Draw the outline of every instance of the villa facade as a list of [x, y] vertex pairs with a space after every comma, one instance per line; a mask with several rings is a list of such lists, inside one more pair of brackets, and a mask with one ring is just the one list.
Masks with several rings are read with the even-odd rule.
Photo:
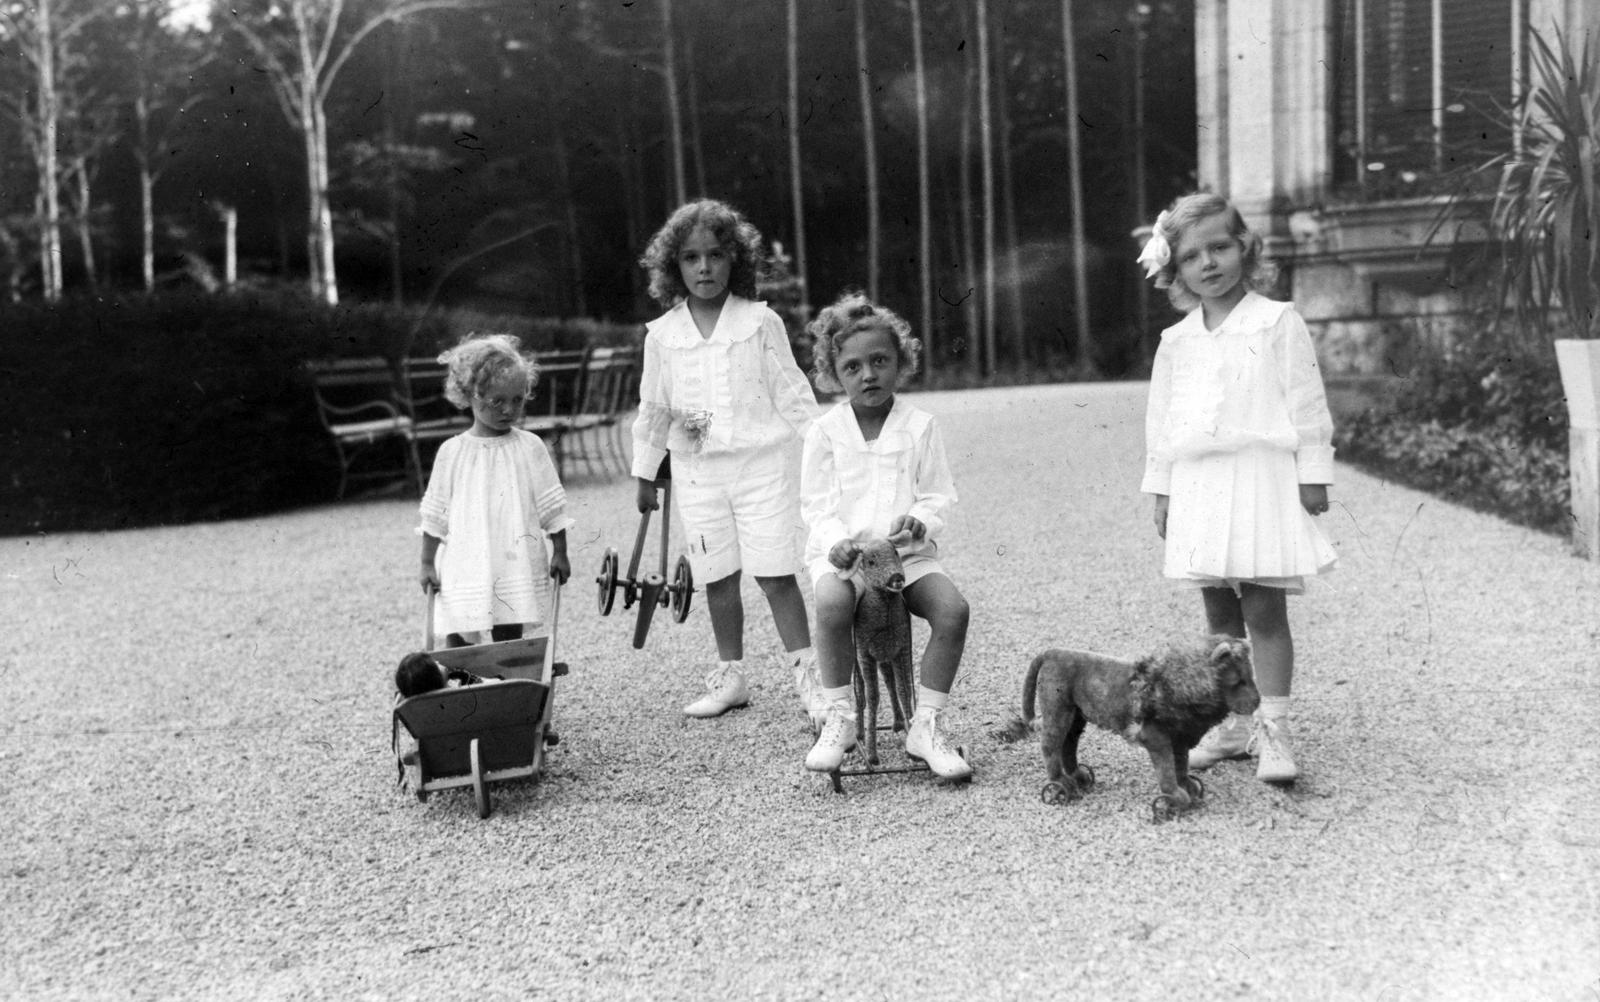
[[1595, 0], [1196, 0], [1199, 185], [1228, 195], [1268, 240], [1269, 253], [1282, 272], [1281, 287], [1312, 325], [1325, 366], [1331, 373], [1374, 374], [1390, 371], [1415, 339], [1447, 332], [1470, 305], [1470, 290], [1484, 276], [1461, 267], [1484, 236], [1468, 215], [1441, 224], [1446, 178], [1453, 169], [1483, 161], [1515, 142], [1493, 110], [1511, 106], [1528, 79], [1530, 31], [1554, 44], [1556, 32], [1600, 44], [1600, 3]]

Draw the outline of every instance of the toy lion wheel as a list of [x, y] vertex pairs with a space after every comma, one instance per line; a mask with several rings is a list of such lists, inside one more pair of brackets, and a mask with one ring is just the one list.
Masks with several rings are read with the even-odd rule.
[[602, 616], [609, 615], [614, 605], [619, 563], [617, 551], [613, 548], [607, 548], [603, 558], [599, 575], [596, 579], [598, 586], [598, 611]]
[[1091, 767], [1085, 764], [1079, 764], [1074, 773], [1074, 778], [1082, 789], [1086, 791], [1092, 789], [1097, 781], [1094, 772]]
[[1178, 806], [1174, 800], [1166, 794], [1161, 794], [1154, 798], [1151, 805], [1153, 818], [1153, 823], [1159, 824], [1171, 820], [1176, 817], [1179, 811]]
[[1190, 775], [1185, 777], [1184, 786], [1192, 799], [1197, 802], [1203, 799], [1205, 795], [1205, 788], [1203, 782], [1196, 776]]
[[1041, 801], [1048, 805], [1055, 806], [1070, 802], [1073, 798], [1069, 789], [1059, 782], [1052, 781], [1045, 784], [1041, 790]]
[[673, 582], [669, 589], [671, 596], [671, 605], [674, 622], [680, 624], [685, 621], [690, 611], [692, 595], [694, 590], [691, 567], [686, 556], [680, 555], [675, 569]]

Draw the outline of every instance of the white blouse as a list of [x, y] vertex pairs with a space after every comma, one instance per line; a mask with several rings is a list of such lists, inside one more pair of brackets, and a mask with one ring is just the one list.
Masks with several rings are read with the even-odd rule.
[[809, 383], [797, 365], [782, 320], [763, 303], [729, 295], [710, 337], [701, 337], [686, 303], [680, 303], [647, 325], [641, 379], [639, 412], [633, 427], [634, 455], [633, 476], [653, 480], [667, 451], [683, 455], [760, 449], [802, 437], [815, 419], [819, 408]]
[[1144, 493], [1170, 494], [1172, 464], [1179, 460], [1261, 446], [1293, 452], [1300, 484], [1333, 484], [1332, 423], [1313, 343], [1305, 324], [1290, 304], [1248, 293], [1213, 331], [1205, 328], [1200, 307], [1164, 331], [1153, 365], [1146, 418], [1146, 468], [1140, 490]]
[[937, 552], [935, 538], [943, 531], [945, 511], [956, 502], [957, 497], [940, 432], [931, 415], [897, 396], [876, 441], [866, 442], [848, 401], [841, 402], [823, 414], [806, 435], [802, 464], [802, 514], [808, 528], [806, 562], [826, 556], [837, 542], [887, 536], [893, 519], [908, 514], [926, 525], [926, 537], [900, 549], [902, 554]]

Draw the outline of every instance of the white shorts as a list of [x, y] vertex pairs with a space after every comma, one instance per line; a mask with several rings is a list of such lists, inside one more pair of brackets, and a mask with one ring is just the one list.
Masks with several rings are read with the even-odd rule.
[[713, 583], [741, 570], [758, 577], [785, 577], [798, 573], [804, 537], [800, 513], [798, 465], [792, 449], [782, 448], [752, 452], [721, 453], [673, 459], [672, 476], [673, 501], [683, 526], [691, 568], [698, 582]]

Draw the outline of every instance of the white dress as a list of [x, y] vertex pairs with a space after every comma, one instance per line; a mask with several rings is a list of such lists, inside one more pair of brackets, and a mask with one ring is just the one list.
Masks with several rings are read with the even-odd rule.
[[565, 513], [566, 496], [546, 447], [538, 436], [515, 427], [502, 436], [485, 437], [463, 432], [440, 445], [420, 509], [422, 531], [443, 541], [435, 562], [442, 584], [434, 626], [437, 636], [487, 631], [495, 624], [541, 624], [551, 594], [545, 538], [576, 523]]
[[908, 514], [925, 525], [925, 537], [896, 548], [903, 560], [907, 584], [928, 573], [939, 571], [936, 538], [942, 533], [946, 511], [958, 500], [941, 435], [931, 415], [897, 396], [876, 440], [866, 442], [848, 400], [826, 411], [807, 434], [802, 460], [801, 507], [808, 530], [805, 558], [813, 580], [832, 569], [826, 558], [834, 545], [846, 539], [856, 542], [887, 535], [894, 518]]
[[1153, 366], [1146, 420], [1147, 459], [1141, 491], [1170, 497], [1163, 573], [1196, 586], [1231, 585], [1246, 581], [1300, 592], [1305, 577], [1332, 570], [1338, 555], [1299, 500], [1299, 485], [1333, 483], [1332, 425], [1313, 344], [1303, 321], [1290, 305], [1249, 292], [1214, 330], [1206, 330], [1199, 307], [1164, 332]]

